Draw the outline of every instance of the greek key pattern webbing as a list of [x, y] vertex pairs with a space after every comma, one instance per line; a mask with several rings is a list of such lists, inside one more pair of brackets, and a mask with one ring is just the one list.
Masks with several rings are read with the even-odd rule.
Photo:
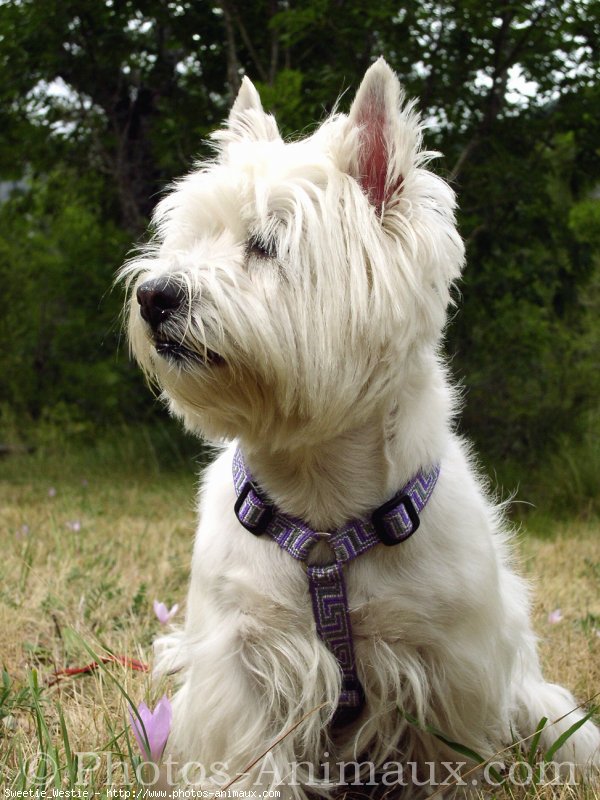
[[313, 547], [319, 540], [326, 539], [335, 556], [333, 563], [324, 565], [309, 565], [307, 569], [308, 583], [317, 633], [338, 662], [342, 677], [342, 688], [335, 716], [345, 724], [358, 716], [364, 702], [364, 694], [358, 678], [344, 574], [343, 565], [379, 544], [393, 545], [404, 541], [414, 533], [419, 523], [418, 516], [429, 500], [436, 484], [440, 469], [437, 465], [426, 471], [421, 471], [389, 501], [375, 510], [369, 519], [353, 519], [339, 529], [324, 533], [314, 531], [300, 519], [282, 513], [272, 504], [255, 483], [238, 448], [233, 459], [233, 478], [238, 501], [235, 512], [241, 524], [257, 535], [266, 534], [295, 559], [306, 562]]

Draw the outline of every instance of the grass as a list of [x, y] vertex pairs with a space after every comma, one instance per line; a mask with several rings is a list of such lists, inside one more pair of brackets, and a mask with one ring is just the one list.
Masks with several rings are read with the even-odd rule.
[[[52, 439], [33, 454], [13, 454], [0, 461], [0, 526], [2, 547], [0, 565], [0, 651], [3, 669], [0, 691], [0, 771], [4, 787], [23, 790], [48, 781], [52, 787], [83, 787], [101, 797], [133, 776], [140, 759], [127, 722], [127, 702], [154, 704], [166, 688], [152, 685], [147, 673], [134, 671], [119, 663], [108, 663], [90, 673], [51, 682], [55, 670], [88, 664], [98, 655], [117, 654], [151, 663], [151, 642], [161, 627], [151, 609], [155, 597], [169, 606], [184, 599], [195, 521], [194, 503], [197, 463], [172, 445], [168, 430], [160, 437], [124, 432], [83, 446]], [[584, 700], [600, 690], [600, 538], [597, 520], [536, 523], [533, 533], [519, 538], [523, 569], [533, 579], [535, 588], [534, 623], [540, 637], [542, 658], [548, 678], [565, 684]], [[540, 792], [539, 797], [598, 798], [594, 788], [564, 787], [556, 794]], [[563, 620], [551, 625], [547, 615], [560, 607]]]
[[[138, 703], [142, 698], [152, 703], [161, 694], [161, 687], [151, 687], [149, 676], [114, 663], [90, 674], [48, 685], [54, 670], [93, 662], [91, 650], [101, 655], [110, 652], [140, 659], [147, 664], [151, 659], [151, 643], [160, 626], [153, 613], [152, 602], [156, 598], [171, 604], [181, 599], [181, 586], [186, 586], [194, 526], [195, 464], [163, 469], [165, 441], [152, 442], [142, 433], [112, 437], [84, 450], [52, 443], [34, 454], [11, 456], [0, 463], [0, 529], [2, 533], [2, 559], [0, 563], [0, 650], [5, 671], [5, 697], [1, 709], [0, 768], [8, 785], [26, 786], [22, 765], [50, 746], [58, 747], [58, 760], [64, 762], [67, 748], [63, 727], [67, 730], [70, 751], [103, 751], [131, 767], [124, 691]], [[108, 770], [104, 756], [99, 768], [85, 775], [91, 786], [103, 792]], [[47, 729], [40, 729], [39, 719], [46, 719]]]

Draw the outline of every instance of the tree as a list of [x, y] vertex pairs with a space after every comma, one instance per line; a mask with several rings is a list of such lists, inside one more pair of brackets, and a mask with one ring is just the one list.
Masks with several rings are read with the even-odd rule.
[[[599, 181], [600, 87], [597, 41], [600, 34], [599, 0], [528, 0], [516, 3], [469, 0], [367, 3], [363, 0], [277, 0], [194, 2], [190, 0], [10, 0], [0, 7], [0, 62], [6, 79], [0, 89], [0, 176], [21, 178], [24, 161], [34, 186], [55, 186], [48, 174], [75, 181], [83, 214], [92, 209], [94, 224], [124, 231], [123, 239], [140, 236], [163, 185], [190, 166], [195, 155], [208, 153], [204, 138], [223, 118], [244, 71], [257, 80], [265, 105], [275, 111], [285, 134], [323, 118], [346, 88], [357, 85], [371, 59], [383, 53], [402, 78], [409, 96], [417, 97], [428, 123], [427, 144], [445, 153], [435, 168], [457, 188], [461, 205], [460, 226], [467, 243], [469, 265], [462, 286], [461, 310], [448, 331], [454, 369], [468, 387], [464, 424], [489, 454], [535, 459], [558, 431], [576, 428], [584, 410], [596, 402], [598, 386], [592, 358], [597, 328], [590, 290], [598, 270], [598, 241], [586, 228], [598, 222], [596, 190]], [[32, 266], [41, 255], [12, 239], [13, 256], [23, 247]], [[106, 261], [96, 274], [108, 286], [115, 265]], [[23, 360], [35, 361], [34, 349]]]

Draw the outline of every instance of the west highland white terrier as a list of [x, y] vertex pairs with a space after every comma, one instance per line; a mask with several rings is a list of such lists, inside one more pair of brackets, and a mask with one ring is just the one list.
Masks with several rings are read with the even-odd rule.
[[[122, 271], [130, 285], [129, 336], [135, 357], [187, 429], [225, 446], [203, 477], [185, 624], [158, 642], [158, 671], [178, 674], [169, 750], [179, 765], [179, 781], [214, 787], [244, 772], [234, 789], [278, 788], [297, 798], [336, 793], [348, 764], [357, 762], [349, 783], [373, 785], [373, 771], [387, 788], [403, 787], [404, 797], [431, 790], [461, 757], [431, 730], [487, 758], [533, 732], [542, 718], [559, 721], [541, 731], [542, 750], [584, 715], [568, 690], [543, 681], [529, 618], [529, 590], [513, 568], [507, 527], [473, 467], [468, 446], [453, 431], [455, 396], [439, 353], [451, 288], [463, 266], [464, 248], [455, 226], [453, 190], [425, 167], [434, 154], [423, 149], [420, 119], [383, 58], [368, 69], [348, 115], [334, 113], [308, 137], [284, 143], [251, 82], [245, 77], [225, 127], [214, 134], [218, 155], [181, 179], [156, 208], [154, 241]], [[554, 758], [580, 765], [598, 764], [599, 732], [589, 720], [570, 737]]]

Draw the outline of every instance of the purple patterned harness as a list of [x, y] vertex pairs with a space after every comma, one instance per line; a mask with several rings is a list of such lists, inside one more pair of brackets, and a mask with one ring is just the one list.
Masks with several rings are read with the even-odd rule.
[[368, 519], [351, 520], [338, 529], [325, 534], [314, 531], [302, 521], [280, 511], [269, 501], [255, 484], [238, 447], [233, 459], [233, 477], [237, 498], [234, 511], [241, 525], [256, 536], [266, 534], [295, 559], [307, 563], [312, 548], [320, 541], [326, 541], [336, 558], [332, 563], [324, 565], [307, 565], [307, 575], [317, 633], [338, 662], [342, 675], [342, 690], [333, 720], [333, 725], [342, 726], [355, 720], [364, 706], [364, 693], [357, 674], [350, 615], [342, 566], [380, 543], [389, 546], [397, 545], [409, 538], [419, 528], [419, 515], [428, 501], [436, 484], [440, 469], [437, 465], [426, 471], [422, 470], [393, 497], [374, 511]]

